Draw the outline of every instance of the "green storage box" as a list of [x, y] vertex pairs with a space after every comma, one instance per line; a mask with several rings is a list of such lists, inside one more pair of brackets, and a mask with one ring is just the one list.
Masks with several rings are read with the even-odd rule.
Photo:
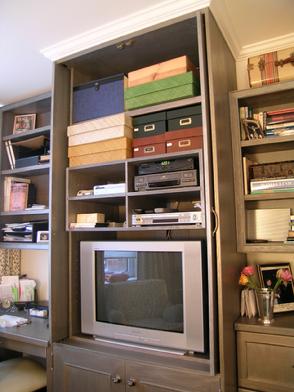
[[136, 109], [165, 102], [174, 101], [180, 99], [192, 97], [199, 94], [199, 79], [191, 71], [186, 73], [155, 81], [129, 88], [125, 90], [125, 109], [128, 110]]

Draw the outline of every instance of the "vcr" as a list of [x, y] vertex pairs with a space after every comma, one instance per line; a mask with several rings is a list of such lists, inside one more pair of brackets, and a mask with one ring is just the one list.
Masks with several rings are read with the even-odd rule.
[[142, 191], [158, 189], [171, 188], [190, 186], [197, 186], [197, 170], [188, 170], [186, 171], [171, 172], [165, 173], [153, 174], [147, 175], [135, 176], [134, 181], [134, 185], [135, 191]]

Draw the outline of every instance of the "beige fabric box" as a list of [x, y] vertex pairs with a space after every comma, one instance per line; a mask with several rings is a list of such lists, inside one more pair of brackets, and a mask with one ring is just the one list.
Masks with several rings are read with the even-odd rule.
[[128, 116], [124, 113], [119, 113], [119, 114], [91, 120], [72, 125], [67, 128], [68, 142], [68, 146], [74, 146], [105, 140], [122, 137], [132, 138], [133, 132], [132, 118]]
[[122, 137], [109, 140], [69, 147], [68, 151], [69, 163], [70, 167], [81, 165], [112, 161], [117, 160], [123, 160], [132, 157], [132, 140], [126, 137]]

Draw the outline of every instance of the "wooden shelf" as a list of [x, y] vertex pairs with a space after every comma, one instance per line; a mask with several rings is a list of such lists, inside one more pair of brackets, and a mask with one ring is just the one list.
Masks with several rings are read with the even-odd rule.
[[48, 250], [49, 248], [49, 244], [47, 243], [43, 243], [15, 242], [0, 242], [0, 248], [5, 249], [21, 249], [40, 250]]
[[195, 96], [195, 97], [183, 99], [171, 102], [164, 103], [143, 108], [127, 111], [126, 114], [132, 117], [139, 116], [155, 112], [167, 110], [175, 108], [199, 104], [203, 101], [202, 100], [201, 96]]
[[4, 170], [1, 171], [1, 175], [13, 176], [16, 175], [36, 175], [45, 174], [49, 172], [50, 167], [50, 163], [46, 164], [43, 164], [25, 167], [21, 168]]
[[125, 202], [125, 194], [110, 194], [108, 195], [102, 195], [98, 196], [94, 195], [90, 196], [74, 196], [68, 197], [67, 201], [74, 201], [72, 202], [79, 201], [86, 201], [103, 203], [112, 204], [120, 204]]
[[192, 186], [190, 187], [172, 188], [164, 189], [152, 190], [144, 191], [128, 192], [127, 195], [131, 197], [137, 197], [156, 196], [176, 196], [174, 195], [180, 196], [186, 194], [186, 195], [190, 193], [200, 192], [202, 187], [198, 186]]
[[185, 225], [163, 225], [143, 226], [121, 227], [108, 227], [86, 228], [82, 228], [70, 229], [70, 228], [66, 231], [73, 232], [135, 232], [133, 231], [138, 232], [152, 231], [157, 230], [155, 231], [174, 230], [202, 230], [205, 228], [203, 227], [199, 227], [193, 224], [189, 224]]
[[49, 124], [48, 126], [44, 126], [30, 131], [26, 131], [21, 133], [8, 135], [3, 137], [3, 141], [7, 141], [8, 140], [13, 141], [17, 141], [29, 139], [35, 137], [42, 135], [46, 135], [45, 134], [49, 136], [51, 128]]
[[245, 140], [241, 141], [241, 147], [253, 147], [266, 145], [278, 143], [290, 143], [294, 142], [294, 135], [292, 136], [282, 136], [264, 137], [263, 139]]
[[0, 216], [18, 216], [37, 215], [48, 215], [49, 213], [49, 209], [33, 209], [35, 210], [30, 210], [12, 211], [7, 211], [0, 212]]
[[249, 244], [241, 245], [238, 250], [241, 252], [248, 253], [254, 252], [259, 253], [293, 253], [294, 251], [294, 242], [292, 246], [292, 244], [287, 244], [283, 242], [267, 242], [269, 243], [264, 242], [266, 243], [261, 243]]
[[245, 201], [249, 201], [268, 200], [277, 200], [290, 199], [294, 198], [294, 192], [271, 192], [273, 193], [257, 194], [253, 194], [245, 195], [244, 198]]

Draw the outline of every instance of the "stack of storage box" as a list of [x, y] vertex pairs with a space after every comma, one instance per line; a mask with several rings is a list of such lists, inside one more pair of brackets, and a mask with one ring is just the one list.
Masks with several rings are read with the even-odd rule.
[[182, 56], [177, 58], [173, 59], [147, 67], [128, 73], [128, 88], [125, 89], [125, 109], [130, 110], [171, 101], [192, 97], [199, 94], [199, 79], [197, 75], [196, 69], [187, 56]]
[[132, 157], [132, 138], [133, 134], [132, 123], [132, 119], [124, 113], [119, 113], [114, 115], [95, 119], [83, 122], [69, 126], [67, 131], [68, 137], [68, 154], [70, 167], [82, 165], [126, 159]]
[[185, 151], [202, 148], [202, 121], [201, 104], [160, 112], [142, 116], [134, 117], [133, 122], [134, 127], [133, 156], [135, 157], [155, 155], [165, 153]]

